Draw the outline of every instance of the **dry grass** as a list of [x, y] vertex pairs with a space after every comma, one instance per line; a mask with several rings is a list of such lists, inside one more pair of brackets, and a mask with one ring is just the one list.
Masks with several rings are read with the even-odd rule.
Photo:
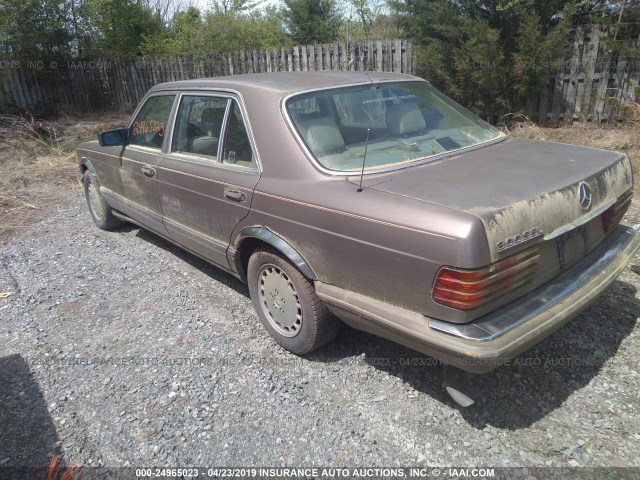
[[109, 128], [123, 125], [126, 121], [126, 116], [116, 115], [84, 118], [80, 120], [76, 118], [64, 117], [52, 122], [37, 120], [27, 117], [0, 115], [0, 242], [5, 240], [15, 230], [28, 228], [34, 221], [45, 216], [49, 208], [55, 205], [64, 190], [79, 188], [75, 178], [76, 163], [75, 148], [80, 142], [96, 138], [96, 132]]

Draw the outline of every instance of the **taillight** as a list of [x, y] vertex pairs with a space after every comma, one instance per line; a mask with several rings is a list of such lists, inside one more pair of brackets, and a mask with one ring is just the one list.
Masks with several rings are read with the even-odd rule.
[[601, 215], [603, 231], [607, 232], [617, 226], [629, 207], [632, 201], [633, 191], [631, 190], [625, 193], [608, 209]]
[[531, 280], [537, 269], [540, 258], [539, 249], [535, 247], [479, 269], [470, 270], [447, 267], [442, 267], [438, 273], [432, 292], [432, 296], [435, 302], [458, 309], [469, 310], [480, 306], [525, 284]]

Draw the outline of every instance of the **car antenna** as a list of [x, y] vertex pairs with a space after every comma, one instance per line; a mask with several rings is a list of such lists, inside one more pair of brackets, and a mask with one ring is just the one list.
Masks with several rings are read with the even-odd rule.
[[367, 70], [365, 68], [364, 72], [367, 78], [371, 84], [372, 86], [372, 90], [375, 91], [376, 91], [380, 89], [380, 86], [373, 81], [370, 76]]
[[[364, 172], [366, 161], [367, 152], [370, 134], [370, 127], [367, 130], [367, 135], [362, 165], [361, 174], [359, 185], [357, 192], [363, 192], [362, 185]], [[380, 89], [379, 85], [374, 82], [371, 78], [368, 72], [365, 67], [364, 73], [372, 86], [372, 90], [376, 91]]]
[[367, 136], [365, 146], [365, 150], [364, 152], [360, 180], [359, 187], [356, 192], [362, 192], [362, 185], [365, 166], [367, 154], [370, 132], [370, 128], [368, 128], [367, 131]]

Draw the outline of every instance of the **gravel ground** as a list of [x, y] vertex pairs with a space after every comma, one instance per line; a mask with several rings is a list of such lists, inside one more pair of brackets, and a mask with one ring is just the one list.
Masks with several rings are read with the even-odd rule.
[[[0, 247], [0, 292], [14, 292], [0, 303], [0, 466], [46, 464], [54, 453], [83, 465], [125, 466], [154, 465], [392, 466], [405, 465], [470, 466], [638, 466], [640, 462], [640, 412], [638, 394], [640, 375], [640, 329], [636, 327], [640, 308], [640, 276], [628, 268], [592, 308], [522, 357], [520, 363], [502, 367], [483, 377], [483, 396], [475, 406], [461, 411], [442, 390], [443, 366], [433, 365], [429, 358], [387, 341], [345, 327], [333, 344], [303, 359], [282, 350], [263, 331], [242, 283], [149, 233], [131, 226], [104, 233], [93, 225], [80, 192], [68, 192], [53, 200], [49, 216]], [[627, 223], [640, 220], [637, 202], [628, 215]]]

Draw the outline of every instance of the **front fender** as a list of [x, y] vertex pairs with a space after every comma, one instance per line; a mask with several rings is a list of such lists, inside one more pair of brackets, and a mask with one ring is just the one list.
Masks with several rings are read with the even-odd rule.
[[312, 269], [303, 257], [299, 254], [297, 250], [281, 237], [267, 228], [262, 226], [250, 226], [242, 229], [238, 234], [233, 242], [232, 247], [235, 251], [234, 260], [235, 265], [238, 272], [242, 271], [241, 261], [241, 257], [238, 253], [242, 248], [242, 244], [249, 239], [255, 239], [270, 245], [279, 251], [297, 267], [305, 277], [313, 281], [317, 280], [317, 277]]
[[79, 165], [80, 167], [76, 175], [81, 184], [84, 183], [82, 179], [85, 171], [89, 171], [95, 184], [96, 184], [99, 190], [101, 184], [98, 175], [90, 160], [82, 156]]

